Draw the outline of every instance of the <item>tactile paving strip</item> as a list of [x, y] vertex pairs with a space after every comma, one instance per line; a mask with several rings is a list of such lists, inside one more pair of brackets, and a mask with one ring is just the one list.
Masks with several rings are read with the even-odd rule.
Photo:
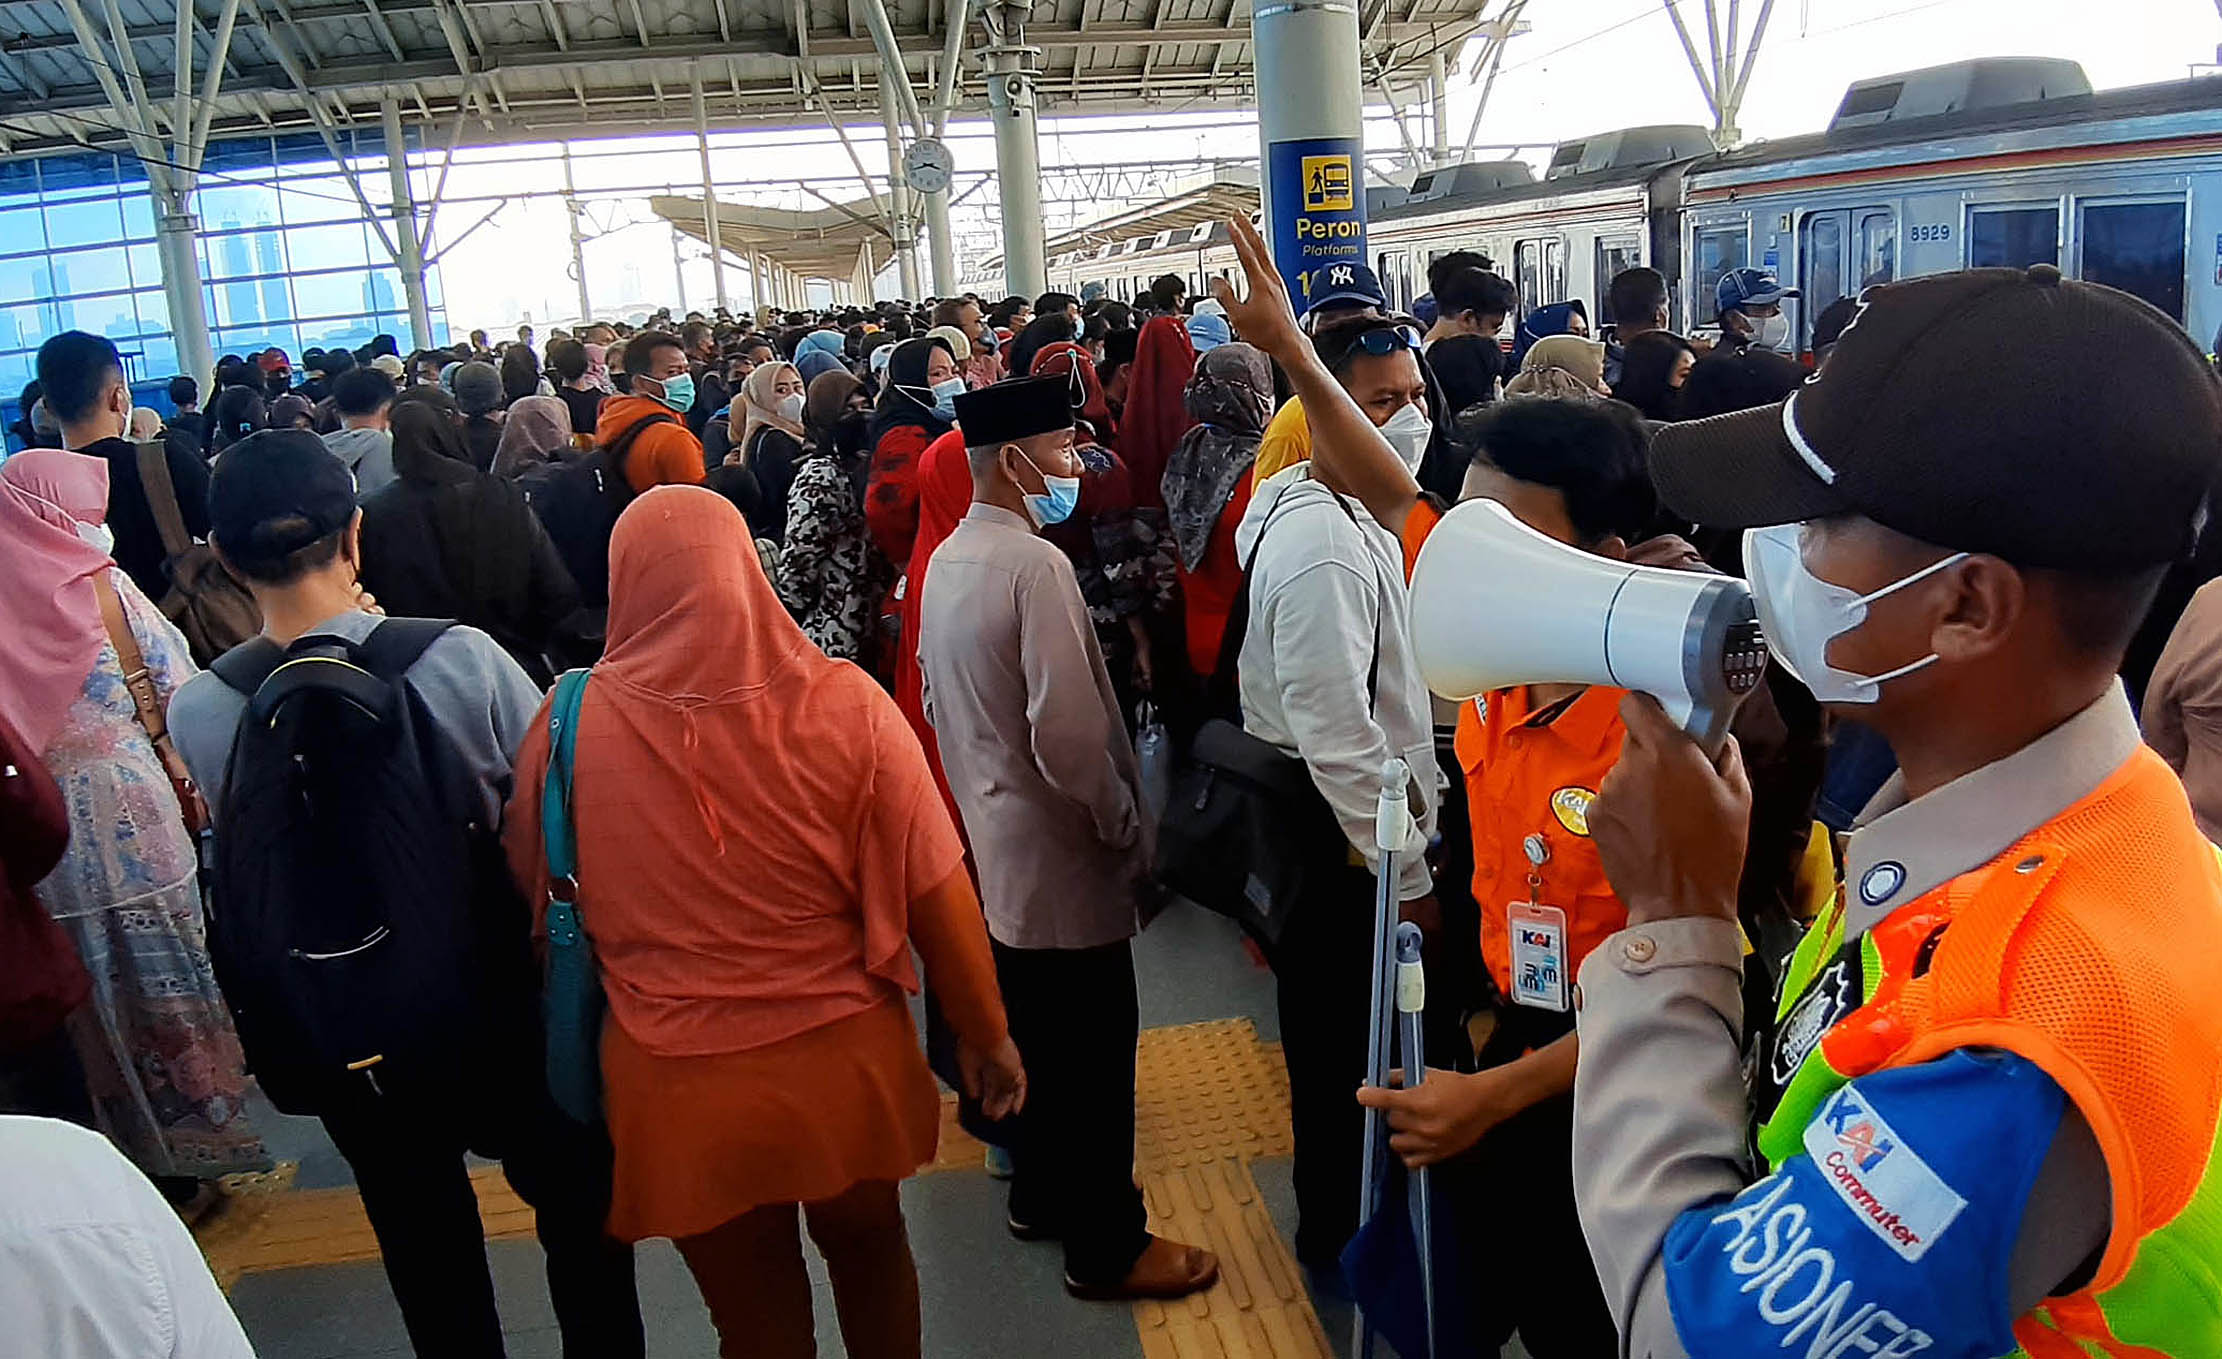
[[[1226, 1020], [1143, 1032], [1138, 1049], [1136, 1169], [1155, 1232], [1212, 1249], [1221, 1258], [1222, 1278], [1209, 1292], [1174, 1303], [1137, 1303], [1134, 1312], [1145, 1359], [1328, 1359], [1332, 1354], [1291, 1257], [1248, 1170], [1250, 1159], [1291, 1154], [1286, 1071], [1278, 1047], [1261, 1043], [1248, 1020]], [[220, 1283], [227, 1289], [245, 1272], [376, 1259], [378, 1248], [353, 1189], [283, 1192], [274, 1184], [237, 1196], [197, 1233]], [[533, 1215], [493, 1166], [471, 1174], [489, 1240], [532, 1236]], [[926, 1172], [981, 1169], [984, 1148], [956, 1125], [954, 1098], [945, 1099], [940, 1153]]]

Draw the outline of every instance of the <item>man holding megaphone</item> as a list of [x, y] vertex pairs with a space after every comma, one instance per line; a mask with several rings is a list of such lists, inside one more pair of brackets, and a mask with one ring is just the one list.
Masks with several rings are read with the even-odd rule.
[[[1834, 710], [1856, 713], [1889, 739], [1902, 767], [1850, 841], [1844, 886], [1792, 959], [1775, 1015], [1756, 1017], [1746, 1086], [1734, 901], [1749, 795], [1732, 742], [1710, 759], [1648, 699], [1629, 699], [1625, 751], [1588, 816], [1603, 862], [1631, 920], [1580, 973], [1575, 1178], [1589, 1243], [1629, 1355], [1877, 1354], [2214, 1355], [2222, 1305], [2205, 1267], [2222, 1252], [2222, 1082], [2222, 871], [2171, 771], [2142, 745], [2114, 672], [2165, 568], [2194, 545], [2222, 453], [2222, 385], [2178, 327], [2139, 300], [2040, 267], [1966, 272], [1872, 289], [1820, 374], [1783, 405], [1665, 430], [1653, 445], [1653, 473], [1668, 505], [1718, 528], [1748, 527], [1745, 559], [1772, 651]], [[1296, 346], [1264, 346], [1289, 365], [1325, 448], [1365, 447], [1355, 421], [1335, 421]], [[2105, 370], [2074, 391], [2051, 379], [2095, 352]], [[1235, 322], [1261, 344], [1269, 319], [1236, 311]], [[1272, 300], [1253, 272], [1253, 309]]]

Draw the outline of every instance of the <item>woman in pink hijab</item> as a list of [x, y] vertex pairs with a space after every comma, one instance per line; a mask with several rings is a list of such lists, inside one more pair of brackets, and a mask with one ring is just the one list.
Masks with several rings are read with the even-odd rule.
[[0, 465], [0, 635], [8, 638], [9, 663], [0, 669], [0, 717], [39, 755], [59, 786], [70, 824], [69, 849], [33, 892], [78, 949], [93, 984], [91, 1001], [69, 1023], [99, 1127], [176, 1200], [190, 1199], [201, 1181], [270, 1164], [267, 1152], [245, 1115], [245, 1077], [239, 1043], [214, 978], [205, 938], [194, 843], [168, 775], [139, 717], [103, 615], [110, 606], [142, 659], [161, 709], [195, 671], [184, 639], [111, 560], [107, 527], [108, 469], [105, 460], [51, 448], [18, 453]]

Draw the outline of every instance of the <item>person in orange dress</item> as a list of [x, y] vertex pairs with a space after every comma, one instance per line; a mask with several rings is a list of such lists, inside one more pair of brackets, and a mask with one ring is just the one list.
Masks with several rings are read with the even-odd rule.
[[[917, 1283], [896, 1186], [935, 1154], [940, 1104], [903, 997], [918, 988], [914, 946], [960, 1039], [965, 1083], [998, 1115], [1023, 1104], [1026, 1080], [1006, 1025], [977, 899], [962, 865], [962, 848], [915, 739], [889, 697], [855, 665], [826, 658], [792, 622], [758, 563], [738, 510], [709, 490], [666, 486], [639, 497], [620, 518], [612, 538], [609, 646], [587, 685], [579, 720], [572, 791], [582, 918], [594, 941], [609, 1006], [600, 1056], [615, 1164], [610, 1232], [621, 1239], [673, 1238], [702, 1290], [726, 1356], [783, 1359], [814, 1354], [812, 1300], [797, 1226], [805, 1224], [830, 1270], [846, 1350], [857, 1359], [917, 1359], [921, 1344]], [[547, 899], [539, 801], [550, 747], [545, 709], [519, 754], [506, 843], [513, 869], [539, 901]]]

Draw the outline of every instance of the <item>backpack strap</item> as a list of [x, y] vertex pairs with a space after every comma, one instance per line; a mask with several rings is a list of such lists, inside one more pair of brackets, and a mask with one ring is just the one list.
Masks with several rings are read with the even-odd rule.
[[654, 426], [678, 424], [677, 414], [665, 412], [654, 412], [623, 431], [604, 450], [619, 486], [623, 487], [626, 495], [631, 495], [629, 481], [626, 476], [626, 461], [633, 445], [646, 430]]
[[194, 544], [184, 522], [167, 461], [167, 446], [158, 440], [135, 445], [136, 459], [142, 489], [158, 529], [166, 559], [175, 559]]
[[384, 618], [364, 641], [350, 648], [354, 663], [387, 683], [398, 680], [440, 636], [457, 625], [455, 620], [404, 618]]
[[286, 649], [266, 636], [259, 635], [226, 651], [212, 662], [208, 669], [228, 686], [244, 696], [251, 697], [261, 685], [287, 658]]

